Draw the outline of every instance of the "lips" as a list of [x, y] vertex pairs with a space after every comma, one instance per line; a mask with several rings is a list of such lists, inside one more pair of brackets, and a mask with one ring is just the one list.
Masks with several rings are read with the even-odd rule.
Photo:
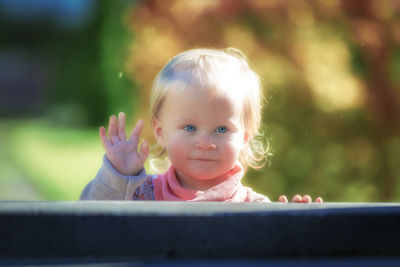
[[217, 161], [215, 159], [201, 158], [192, 158], [192, 160], [200, 161], [204, 162], [208, 162]]

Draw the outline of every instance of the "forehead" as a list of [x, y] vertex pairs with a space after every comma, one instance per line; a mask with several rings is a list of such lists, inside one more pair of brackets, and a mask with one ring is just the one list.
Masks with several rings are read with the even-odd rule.
[[161, 114], [166, 113], [179, 117], [192, 115], [190, 116], [204, 115], [211, 120], [216, 116], [223, 117], [241, 117], [242, 109], [242, 100], [224, 93], [220, 93], [216, 94], [214, 89], [188, 89], [184, 90], [180, 89], [171, 89], [166, 95]]

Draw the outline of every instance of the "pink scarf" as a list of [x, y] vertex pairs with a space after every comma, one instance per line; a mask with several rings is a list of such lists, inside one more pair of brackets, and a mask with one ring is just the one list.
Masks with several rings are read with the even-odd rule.
[[237, 165], [226, 174], [226, 179], [221, 183], [205, 191], [199, 191], [182, 187], [179, 183], [176, 176], [175, 168], [172, 165], [167, 172], [163, 174], [159, 174], [156, 179], [153, 180], [155, 200], [174, 201], [211, 201], [234, 202], [251, 202], [251, 190], [241, 184], [241, 180], [244, 172], [241, 166]]

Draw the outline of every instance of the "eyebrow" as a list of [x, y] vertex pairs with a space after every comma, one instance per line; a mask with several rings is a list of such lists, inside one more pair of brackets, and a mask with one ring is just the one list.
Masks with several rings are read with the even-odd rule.
[[197, 120], [193, 119], [182, 118], [184, 119], [175, 120], [179, 123], [188, 123], [191, 122], [189, 123], [196, 122], [197, 122]]
[[175, 124], [178, 126], [181, 126], [185, 124], [197, 124], [198, 121], [193, 119], [183, 118], [184, 119], [179, 119], [175, 120]]

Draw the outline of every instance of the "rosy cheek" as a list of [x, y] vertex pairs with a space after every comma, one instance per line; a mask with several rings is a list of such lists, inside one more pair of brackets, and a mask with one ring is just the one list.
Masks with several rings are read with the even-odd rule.
[[242, 147], [238, 145], [240, 144], [236, 142], [232, 142], [227, 145], [225, 150], [226, 152], [227, 157], [229, 157], [233, 160], [236, 160], [239, 156], [240, 152], [242, 148]]
[[171, 160], [172, 161], [176, 161], [177, 159], [184, 158], [187, 153], [187, 152], [189, 149], [189, 145], [186, 139], [178, 136], [175, 137], [170, 139], [170, 141], [168, 145], [168, 153]]

